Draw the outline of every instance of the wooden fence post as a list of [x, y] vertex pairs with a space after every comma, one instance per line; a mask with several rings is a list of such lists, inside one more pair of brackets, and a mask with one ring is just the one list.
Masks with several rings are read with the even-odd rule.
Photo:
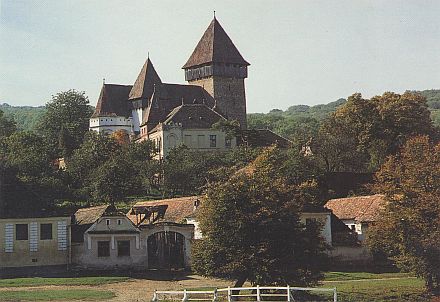
[[256, 298], [257, 302], [259, 302], [261, 301], [260, 290], [259, 285], [257, 285], [257, 300]]
[[291, 286], [287, 285], [287, 301], [290, 302], [291, 300], [290, 287]]
[[228, 302], [231, 302], [231, 290], [229, 285], [228, 288], [227, 292], [228, 298]]
[[334, 294], [333, 297], [334, 295], [333, 299], [334, 297], [334, 302], [337, 302], [337, 290], [335, 286], [334, 290]]
[[184, 289], [184, 295], [182, 301], [182, 302], [186, 302], [188, 299], [187, 295], [187, 291], [188, 290]]

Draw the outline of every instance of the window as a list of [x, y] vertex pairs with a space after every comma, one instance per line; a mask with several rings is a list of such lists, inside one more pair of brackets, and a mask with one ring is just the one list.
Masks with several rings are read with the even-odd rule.
[[110, 225], [110, 219], [106, 219], [106, 224], [107, 226]]
[[225, 147], [227, 148], [231, 148], [231, 139], [226, 137], [225, 140]]
[[16, 224], [16, 240], [28, 240], [28, 224]]
[[118, 225], [121, 225], [122, 224], [122, 220], [120, 219], [118, 219], [117, 222]]
[[306, 226], [308, 226], [316, 223], [316, 218], [306, 218]]
[[130, 256], [130, 241], [118, 241], [117, 244], [118, 251], [118, 255], [119, 257], [126, 256]]
[[110, 241], [98, 241], [98, 257], [109, 257], [110, 255]]
[[210, 135], [210, 147], [216, 147], [216, 135]]
[[350, 225], [350, 229], [353, 231], [356, 231], [356, 229], [355, 225]]
[[53, 239], [52, 226], [52, 224], [50, 223], [46, 224], [40, 224], [40, 240], [49, 240]]

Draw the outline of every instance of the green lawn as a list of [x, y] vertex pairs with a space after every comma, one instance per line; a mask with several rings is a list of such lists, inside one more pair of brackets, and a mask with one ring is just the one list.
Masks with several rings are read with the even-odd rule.
[[121, 282], [129, 280], [129, 277], [80, 277], [78, 278], [26, 278], [4, 279], [0, 279], [0, 287], [24, 287], [52, 285], [61, 286], [69, 285], [74, 286], [78, 286], [85, 285], [94, 286], [112, 283]]
[[0, 301], [49, 301], [76, 300], [89, 301], [104, 300], [108, 300], [116, 296], [111, 291], [88, 290], [74, 289], [70, 289], [68, 290], [38, 290], [16, 291], [0, 291]]
[[407, 302], [409, 301], [414, 302], [430, 301], [423, 296], [424, 290], [424, 282], [420, 279], [406, 278], [408, 279], [384, 280], [349, 281], [345, 281], [338, 283], [326, 283], [321, 287], [337, 288], [338, 296], [338, 301], [351, 302], [380, 302], [378, 301]]
[[372, 279], [393, 278], [397, 278], [408, 277], [413, 276], [409, 273], [379, 273], [357, 272], [326, 272], [324, 275], [324, 281], [343, 281], [347, 280], [368, 279]]

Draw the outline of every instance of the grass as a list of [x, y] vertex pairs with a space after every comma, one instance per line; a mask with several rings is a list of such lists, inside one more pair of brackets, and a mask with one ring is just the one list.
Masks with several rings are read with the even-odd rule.
[[104, 300], [108, 300], [116, 296], [115, 294], [109, 291], [92, 290], [72, 289], [67, 290], [38, 290], [16, 291], [0, 291], [0, 301], [49, 301], [76, 300], [89, 301]]
[[78, 278], [26, 278], [4, 279], [0, 279], [0, 287], [20, 287], [45, 286], [49, 285], [60, 286], [95, 286], [112, 283], [121, 282], [129, 280], [129, 277], [82, 277]]
[[374, 279], [395, 278], [402, 278], [409, 277], [413, 276], [409, 273], [378, 273], [358, 272], [326, 272], [324, 275], [324, 281], [342, 281], [362, 279]]
[[357, 281], [343, 281], [339, 283], [328, 283], [322, 286], [331, 288], [336, 287], [338, 294], [338, 300], [349, 302], [375, 302], [384, 301], [403, 302], [410, 301], [415, 302], [430, 301], [424, 294], [424, 283], [422, 279], [407, 278], [405, 279], [375, 280]]

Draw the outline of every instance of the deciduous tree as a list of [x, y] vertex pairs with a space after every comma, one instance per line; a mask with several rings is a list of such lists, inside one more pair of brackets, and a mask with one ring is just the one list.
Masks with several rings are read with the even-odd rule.
[[430, 142], [428, 136], [420, 136], [408, 140], [400, 154], [389, 158], [377, 174], [377, 180], [376, 191], [385, 193], [388, 203], [380, 220], [369, 230], [368, 243], [374, 253], [388, 256], [392, 259], [403, 269], [412, 271], [425, 279], [427, 289], [436, 295], [440, 295], [440, 148], [440, 144], [435, 145]]
[[248, 280], [253, 284], [295, 284], [299, 285], [314, 284], [321, 276], [324, 245], [317, 225], [304, 226], [300, 222], [300, 214], [304, 201], [300, 186], [291, 186], [279, 169], [283, 162], [282, 156], [275, 148], [264, 151], [251, 165], [238, 171], [227, 181], [210, 184], [198, 215], [203, 238], [194, 245], [193, 266], [196, 272], [202, 275], [233, 279], [237, 280], [236, 287]]

